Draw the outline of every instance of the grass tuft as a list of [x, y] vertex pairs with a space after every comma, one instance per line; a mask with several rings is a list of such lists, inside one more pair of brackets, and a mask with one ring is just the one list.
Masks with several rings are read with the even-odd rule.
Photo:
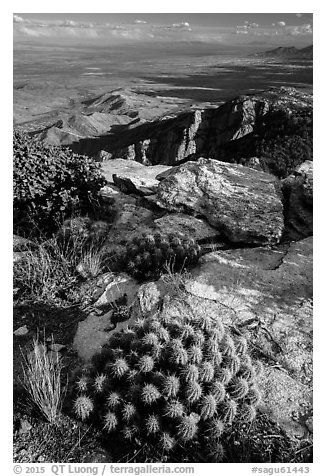
[[45, 342], [41, 344], [38, 339], [33, 339], [33, 348], [31, 352], [28, 356], [24, 356], [23, 371], [23, 385], [29, 396], [32, 402], [46, 419], [49, 423], [56, 424], [60, 419], [62, 406], [66, 391], [66, 386], [63, 386], [61, 380], [63, 366], [57, 353], [48, 354]]
[[39, 244], [36, 250], [26, 251], [21, 259], [14, 264], [14, 287], [19, 300], [23, 299], [42, 302], [55, 302], [68, 299], [69, 291], [77, 285], [81, 278], [92, 278], [98, 276], [103, 270], [104, 253], [102, 248], [94, 245], [84, 248], [81, 243], [61, 243], [54, 238]]

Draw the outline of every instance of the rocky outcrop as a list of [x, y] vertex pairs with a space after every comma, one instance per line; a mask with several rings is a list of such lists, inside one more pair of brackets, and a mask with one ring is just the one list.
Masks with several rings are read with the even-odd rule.
[[159, 164], [176, 165], [181, 162], [202, 156], [219, 159], [219, 147], [255, 132], [256, 125], [271, 111], [294, 111], [300, 109], [312, 109], [312, 95], [300, 92], [293, 88], [276, 88], [257, 94], [240, 96], [226, 103], [219, 107], [200, 109], [179, 114], [176, 118], [157, 121], [138, 126], [131, 131], [127, 131], [121, 136], [102, 137], [100, 143], [93, 143], [94, 148], [109, 151], [112, 157], [126, 158], [142, 163], [155, 165]]
[[277, 357], [290, 372], [298, 376], [303, 383], [307, 383], [304, 367], [311, 361], [312, 327], [312, 238], [308, 238], [295, 243], [279, 245], [273, 249], [269, 249], [261, 247], [257, 248], [220, 251], [207, 254], [201, 259], [197, 268], [192, 271], [193, 279], [186, 285], [186, 289], [197, 296], [209, 299], [221, 303], [232, 311], [230, 315], [230, 320], [238, 325], [242, 325], [251, 320], [262, 325], [267, 329], [264, 347], [266, 351]]
[[207, 221], [233, 243], [261, 244], [276, 243], [280, 240], [283, 230], [283, 209], [281, 200], [278, 193], [276, 179], [271, 175], [238, 165], [227, 164], [216, 160], [200, 159], [196, 162], [189, 162], [177, 168], [164, 180], [159, 185], [157, 195], [157, 202], [159, 206], [170, 211], [188, 212], [188, 214], [206, 217]]
[[289, 240], [297, 240], [313, 235], [313, 161], [306, 161], [298, 167], [296, 169], [291, 175], [282, 181], [282, 188], [285, 199], [284, 211], [285, 219], [285, 238]]

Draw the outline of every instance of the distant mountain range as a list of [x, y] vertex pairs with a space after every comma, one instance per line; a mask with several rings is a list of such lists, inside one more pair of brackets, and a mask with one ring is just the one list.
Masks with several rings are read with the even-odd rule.
[[278, 47], [274, 49], [261, 52], [252, 55], [258, 57], [274, 58], [272, 57], [281, 58], [302, 59], [313, 60], [313, 44], [304, 48], [299, 49], [293, 46], [291, 47]]

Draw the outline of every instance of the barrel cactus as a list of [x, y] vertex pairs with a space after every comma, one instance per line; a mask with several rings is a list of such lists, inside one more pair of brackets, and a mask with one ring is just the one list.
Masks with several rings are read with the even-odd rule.
[[194, 265], [200, 257], [201, 249], [194, 239], [175, 234], [166, 234], [160, 233], [148, 234], [144, 234], [135, 237], [128, 242], [125, 250], [120, 257], [120, 264], [125, 271], [132, 276], [138, 279], [145, 279], [159, 276], [168, 265], [174, 272], [176, 272]]
[[216, 317], [199, 317], [194, 319], [186, 315], [171, 318], [163, 312], [147, 319], [138, 319], [132, 327], [114, 334], [109, 343], [95, 359], [89, 369], [76, 381], [76, 398], [74, 406], [76, 414], [83, 419], [97, 417], [101, 423], [104, 431], [114, 436], [118, 434], [131, 442], [152, 443], [166, 453], [192, 442], [213, 448], [215, 442], [216, 454], [211, 455], [211, 460], [218, 461], [223, 458], [222, 435], [235, 422], [249, 422], [254, 420], [260, 396], [257, 386], [256, 367], [252, 361], [244, 337], [235, 335]]

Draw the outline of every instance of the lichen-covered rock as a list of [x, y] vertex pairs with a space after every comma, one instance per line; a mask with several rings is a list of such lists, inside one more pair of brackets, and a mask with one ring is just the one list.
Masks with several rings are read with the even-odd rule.
[[165, 233], [174, 233], [193, 238], [200, 243], [205, 242], [212, 242], [221, 238], [221, 234], [214, 228], [208, 224], [206, 220], [197, 218], [183, 213], [172, 213], [155, 220], [156, 227], [161, 231]]
[[158, 187], [157, 200], [158, 205], [170, 211], [186, 212], [206, 217], [208, 222], [229, 240], [235, 243], [260, 244], [279, 243], [283, 230], [283, 208], [278, 189], [278, 184], [275, 178], [271, 175], [238, 165], [229, 164], [215, 160], [202, 158], [195, 162], [189, 162], [176, 168]]
[[290, 240], [297, 240], [313, 235], [313, 161], [306, 161], [298, 167], [297, 167], [294, 173], [282, 181], [282, 188], [285, 199], [285, 214], [285, 237]]

